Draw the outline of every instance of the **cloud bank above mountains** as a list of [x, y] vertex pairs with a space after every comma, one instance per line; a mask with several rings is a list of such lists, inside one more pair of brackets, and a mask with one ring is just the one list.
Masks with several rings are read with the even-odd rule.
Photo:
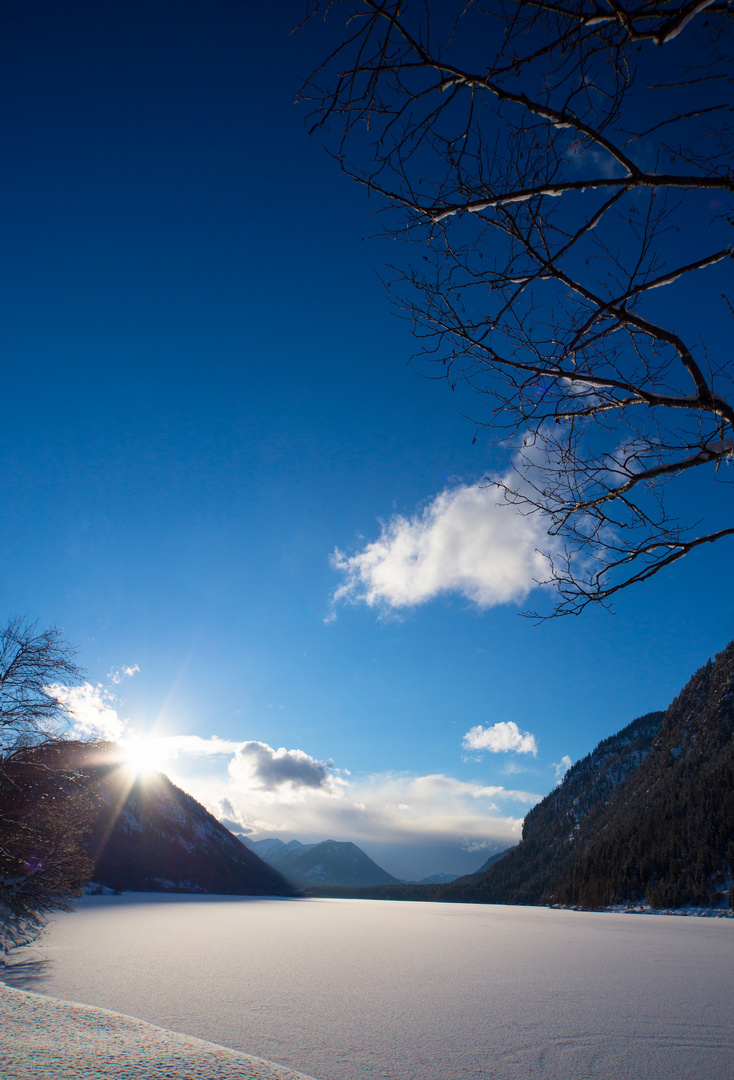
[[[401, 878], [419, 878], [435, 872], [466, 873], [476, 869], [489, 854], [519, 842], [523, 817], [541, 795], [523, 789], [459, 779], [442, 773], [417, 775], [406, 772], [356, 775], [298, 749], [275, 748], [260, 740], [236, 740], [190, 735], [145, 737], [146, 756], [175, 783], [194, 796], [230, 828], [257, 839], [272, 836], [309, 842], [330, 839], [355, 841], [390, 872]], [[139, 746], [141, 738], [129, 721], [119, 716], [112, 686], [86, 684], [75, 688], [56, 686], [49, 689], [68, 707], [77, 736], [94, 736]], [[511, 723], [498, 723], [491, 727], [476, 726], [466, 733], [464, 745], [483, 751], [518, 755], [536, 752], [534, 737]]]
[[470, 872], [482, 863], [476, 852], [500, 850], [519, 841], [524, 814], [538, 800], [538, 794], [459, 780], [443, 774], [417, 776], [385, 773], [355, 778], [331, 771], [318, 787], [292, 782], [253, 790], [248, 773], [240, 772], [238, 755], [229, 763], [226, 796], [221, 797], [221, 787], [202, 785], [207, 805], [214, 806], [229, 827], [257, 838], [269, 836], [310, 841], [328, 838], [353, 841], [397, 877], [420, 877], [437, 872]]

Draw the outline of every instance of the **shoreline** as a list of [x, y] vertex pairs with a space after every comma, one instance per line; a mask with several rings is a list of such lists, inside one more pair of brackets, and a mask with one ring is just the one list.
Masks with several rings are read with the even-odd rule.
[[131, 1016], [98, 1007], [68, 1001], [9, 986], [0, 981], [0, 1010], [5, 1021], [0, 1036], [0, 1058], [6, 1080], [34, 1080], [47, 1075], [57, 1080], [118, 1080], [122, 1076], [143, 1076], [148, 1080], [163, 1080], [175, 1075], [176, 1080], [315, 1080], [305, 1074], [245, 1053], [156, 1026]]

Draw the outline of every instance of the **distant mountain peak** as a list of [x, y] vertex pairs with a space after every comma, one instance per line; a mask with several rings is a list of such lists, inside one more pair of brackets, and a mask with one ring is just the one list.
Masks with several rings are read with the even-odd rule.
[[349, 841], [325, 840], [318, 843], [303, 844], [295, 839], [286, 844], [272, 839], [265, 839], [258, 841], [248, 841], [248, 846], [299, 888], [311, 885], [346, 886], [367, 886], [397, 883], [397, 879], [382, 869], [356, 845]]

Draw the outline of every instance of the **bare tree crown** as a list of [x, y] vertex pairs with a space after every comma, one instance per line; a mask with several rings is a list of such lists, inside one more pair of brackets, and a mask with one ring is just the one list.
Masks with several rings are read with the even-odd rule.
[[387, 230], [414, 244], [404, 265], [392, 268], [388, 288], [401, 313], [412, 320], [423, 351], [452, 385], [463, 379], [481, 396], [477, 427], [514, 451], [514, 478], [497, 482], [501, 498], [547, 521], [549, 577], [560, 591], [556, 614], [574, 613], [660, 571], [693, 549], [734, 533], [730, 513], [718, 528], [699, 532], [670, 515], [664, 497], [670, 480], [693, 468], [708, 467], [725, 483], [734, 448], [734, 401], [729, 353], [732, 197], [731, 9], [719, 0], [643, 2], [576, 0], [463, 0], [426, 3], [399, 0], [345, 0], [318, 5], [331, 14], [347, 13], [345, 37], [303, 90], [315, 107], [313, 127], [324, 129], [342, 168], [376, 195], [389, 216]]
[[12, 617], [0, 631], [0, 952], [42, 925], [42, 913], [68, 907], [72, 899], [79, 895], [93, 868], [85, 850], [85, 837], [95, 809], [76, 773], [68, 751], [80, 744], [64, 741], [68, 718], [66, 707], [54, 696], [51, 687], [56, 682], [75, 683], [83, 676], [74, 659], [75, 653], [55, 626], [39, 632], [36, 624], [20, 617]]
[[67, 715], [65, 706], [48, 691], [51, 684], [61, 681], [69, 683], [78, 682], [82, 674], [74, 660], [75, 654], [56, 627], [40, 631], [34, 623], [20, 617], [12, 617], [0, 632], [0, 753], [17, 744], [28, 745], [58, 735]]

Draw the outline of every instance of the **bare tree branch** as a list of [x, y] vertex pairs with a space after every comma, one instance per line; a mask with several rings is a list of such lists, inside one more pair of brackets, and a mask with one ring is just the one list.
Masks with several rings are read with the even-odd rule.
[[82, 674], [74, 659], [75, 654], [56, 627], [40, 632], [35, 623], [13, 616], [0, 632], [0, 952], [16, 942], [23, 927], [38, 928], [45, 912], [67, 907], [88, 879], [92, 867], [83, 844], [94, 808], [67, 759], [69, 742], [63, 739], [69, 721], [65, 707], [49, 690], [54, 682], [78, 683]]
[[67, 716], [65, 706], [48, 692], [48, 687], [57, 681], [77, 682], [82, 674], [74, 660], [75, 652], [65, 641], [57, 627], [38, 632], [36, 624], [15, 615], [0, 632], [0, 750], [19, 741], [28, 742], [44, 741], [52, 734], [58, 734]]
[[477, 429], [514, 452], [516, 477], [500, 486], [519, 512], [538, 514], [547, 524], [550, 577], [559, 591], [558, 614], [574, 613], [648, 578], [702, 545], [733, 535], [726, 523], [695, 536], [665, 508], [665, 486], [690, 469], [725, 467], [734, 458], [734, 387], [721, 319], [733, 310], [721, 286], [730, 264], [733, 124], [730, 105], [732, 8], [720, 0], [529, 0], [409, 4], [404, 0], [344, 0], [316, 5], [347, 16], [348, 34], [302, 91], [314, 105], [313, 130], [334, 130], [340, 167], [375, 196], [388, 215], [387, 233], [411, 243], [407, 262], [392, 268], [388, 290], [400, 315], [410, 319], [424, 356], [452, 386], [462, 379], [477, 392], [484, 410]]

